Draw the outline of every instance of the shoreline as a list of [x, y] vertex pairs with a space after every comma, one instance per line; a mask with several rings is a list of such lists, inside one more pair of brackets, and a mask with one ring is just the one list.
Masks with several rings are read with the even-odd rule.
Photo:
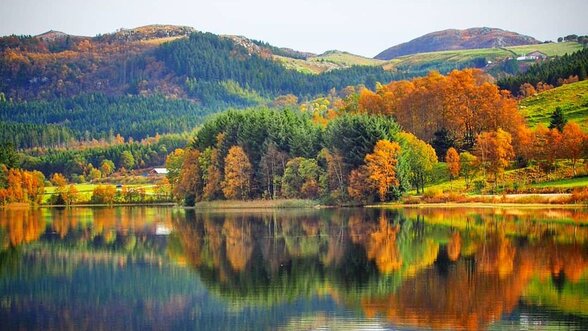
[[[588, 208], [588, 203], [573, 203], [555, 202], [550, 199], [554, 194], [536, 194], [532, 195], [523, 195], [546, 199], [542, 201], [526, 202], [525, 201], [517, 202], [517, 199], [510, 199], [507, 201], [500, 201], [502, 196], [490, 195], [478, 195], [477, 198], [485, 198], [495, 200], [486, 202], [482, 201], [447, 201], [435, 202], [419, 201], [405, 202], [399, 201], [393, 202], [373, 203], [361, 205], [324, 205], [315, 200], [291, 199], [263, 200], [247, 200], [243, 201], [235, 200], [222, 200], [199, 202], [192, 206], [183, 206], [173, 202], [113, 204], [90, 204], [86, 203], [82, 204], [66, 205], [33, 205], [26, 203], [12, 203], [4, 205], [0, 205], [0, 209], [43, 208], [72, 208], [113, 207], [171, 207], [184, 209], [203, 210], [230, 209], [294, 209], [294, 208], [305, 209], [350, 208], [456, 208], [462, 207], [469, 208], [504, 208], [508, 207], [525, 208]], [[410, 199], [415, 197], [407, 197]]]

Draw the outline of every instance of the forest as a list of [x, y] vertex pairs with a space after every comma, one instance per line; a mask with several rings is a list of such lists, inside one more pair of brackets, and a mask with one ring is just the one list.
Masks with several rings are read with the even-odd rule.
[[142, 97], [136, 96], [110, 97], [103, 94], [92, 94], [46, 101], [36, 101], [20, 102], [0, 101], [0, 141], [12, 143], [17, 149], [25, 149], [37, 147], [66, 147], [77, 141], [105, 140], [111, 143], [117, 134], [129, 139], [139, 140], [161, 134], [189, 132], [207, 116], [219, 110], [215, 108], [204, 108], [188, 100], [170, 100], [162, 96]]

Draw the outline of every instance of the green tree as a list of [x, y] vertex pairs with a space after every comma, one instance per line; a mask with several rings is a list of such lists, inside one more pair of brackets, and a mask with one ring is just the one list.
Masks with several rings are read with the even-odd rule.
[[18, 162], [18, 154], [17, 154], [13, 144], [11, 143], [1, 143], [0, 146], [0, 164], [4, 165], [9, 169], [16, 167]]
[[563, 132], [563, 129], [567, 122], [567, 120], [564, 113], [562, 109], [558, 106], [553, 113], [552, 113], [550, 122], [549, 129], [553, 129], [556, 128], [561, 132]]
[[126, 150], [121, 154], [121, 167], [123, 167], [126, 169], [132, 169], [135, 165], [135, 159], [133, 155], [130, 151]]
[[459, 154], [460, 168], [460, 175], [464, 177], [467, 190], [469, 189], [473, 179], [478, 171], [477, 162], [477, 157], [470, 153], [466, 151]]
[[409, 174], [410, 180], [416, 189], [418, 194], [424, 192], [425, 185], [430, 179], [433, 173], [433, 168], [438, 162], [437, 156], [434, 149], [428, 144], [409, 133], [403, 132], [398, 135], [407, 163], [410, 169]]

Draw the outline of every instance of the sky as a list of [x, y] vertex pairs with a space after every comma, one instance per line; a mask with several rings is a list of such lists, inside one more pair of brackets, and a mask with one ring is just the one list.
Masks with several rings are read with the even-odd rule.
[[571, 34], [588, 35], [588, 0], [462, 0], [299, 0], [291, 1], [273, 0], [214, 0], [206, 1], [169, 0], [163, 1], [137, 0], [0, 0], [0, 35], [37, 35], [52, 29], [75, 35], [92, 36], [112, 32], [120, 28], [131, 28], [152, 24], [170, 24], [191, 26], [198, 30], [220, 34], [234, 34], [268, 42], [272, 45], [317, 53], [337, 49], [365, 56], [372, 57], [387, 48], [430, 32], [453, 28], [462, 29], [472, 27], [494, 27], [529, 35], [541, 40], [555, 40], [559, 37]]

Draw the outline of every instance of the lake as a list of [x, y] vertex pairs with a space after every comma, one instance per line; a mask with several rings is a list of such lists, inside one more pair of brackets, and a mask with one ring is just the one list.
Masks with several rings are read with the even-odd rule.
[[120, 207], [116, 208], [28, 209], [0, 209], [0, 329], [63, 330], [67, 329], [142, 330], [286, 330], [491, 329], [588, 329], [588, 209], [451, 208], [351, 209], [236, 210], [203, 212], [166, 207]]

